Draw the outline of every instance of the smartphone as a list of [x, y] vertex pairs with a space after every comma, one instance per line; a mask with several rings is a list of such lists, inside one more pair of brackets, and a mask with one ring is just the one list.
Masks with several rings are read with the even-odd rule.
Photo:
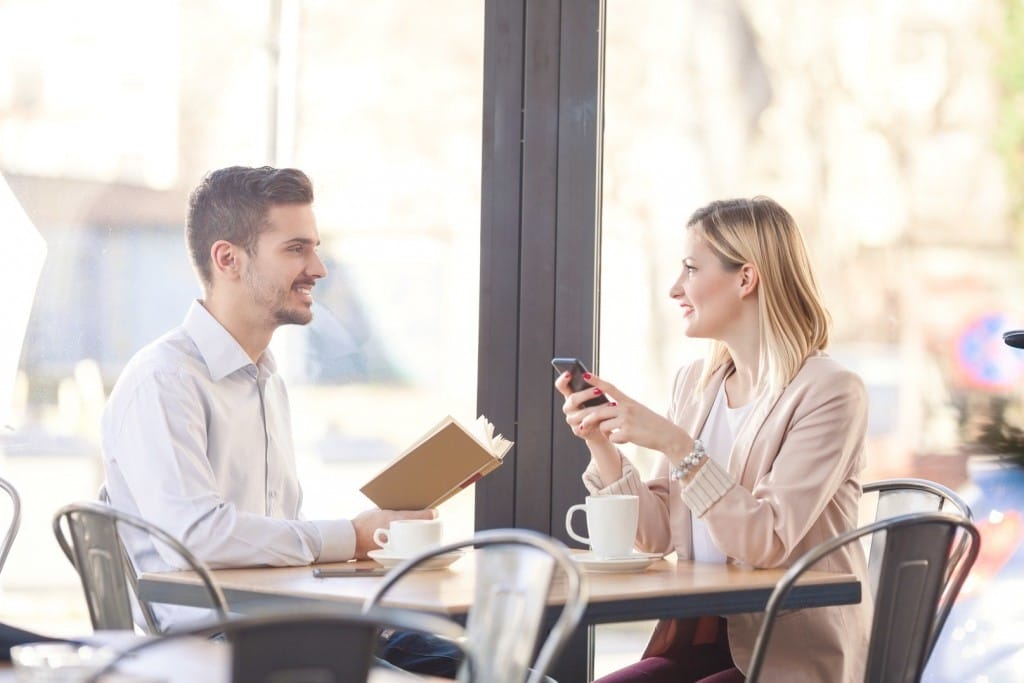
[[[552, 366], [561, 374], [567, 372], [571, 373], [569, 384], [570, 388], [575, 392], [581, 391], [590, 386], [582, 376], [590, 371], [585, 366], [578, 358], [554, 358], [551, 362]], [[593, 407], [608, 402], [607, 396], [602, 394], [582, 403], [583, 407]]]
[[365, 577], [382, 576], [388, 573], [388, 569], [381, 567], [347, 567], [313, 568], [313, 576], [317, 578], [360, 577]]

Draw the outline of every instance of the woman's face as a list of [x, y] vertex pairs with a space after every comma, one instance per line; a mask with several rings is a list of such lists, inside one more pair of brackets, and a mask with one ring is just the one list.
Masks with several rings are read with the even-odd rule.
[[679, 305], [684, 315], [684, 332], [688, 337], [724, 340], [738, 321], [741, 308], [741, 286], [742, 274], [739, 269], [731, 270], [725, 268], [720, 260], [692, 230], [687, 230], [684, 242], [681, 274], [670, 289], [670, 295]]

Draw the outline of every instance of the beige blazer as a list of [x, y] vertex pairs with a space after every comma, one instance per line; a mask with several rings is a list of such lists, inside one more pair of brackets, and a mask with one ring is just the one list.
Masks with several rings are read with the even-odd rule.
[[[735, 440], [724, 475], [720, 468], [711, 499], [702, 516], [716, 545], [734, 562], [764, 568], [787, 566], [811, 547], [857, 526], [861, 489], [857, 474], [863, 467], [868, 398], [862, 380], [823, 353], [808, 358], [792, 382], [781, 392], [760, 397]], [[782, 614], [773, 631], [763, 673], [763, 681], [851, 682], [863, 680], [871, 613], [870, 597], [865, 590], [860, 605], [794, 610]], [[676, 552], [680, 559], [692, 558], [691, 509], [678, 482], [668, 479], [669, 462], [662, 456], [653, 479], [642, 483], [630, 462], [623, 458], [623, 479], [602, 488], [593, 464], [583, 478], [593, 493], [634, 493], [640, 496], [639, 548], [651, 552]], [[730, 368], [718, 370], [702, 393], [696, 389], [702, 362], [682, 368], [676, 377], [669, 417], [692, 435], [699, 435], [716, 395]], [[762, 618], [761, 613], [728, 616], [729, 643], [736, 666], [745, 673]], [[861, 544], [852, 544], [824, 559], [815, 569], [855, 573], [867, 587], [866, 564]], [[687, 487], [689, 491], [713, 464], [709, 460]]]

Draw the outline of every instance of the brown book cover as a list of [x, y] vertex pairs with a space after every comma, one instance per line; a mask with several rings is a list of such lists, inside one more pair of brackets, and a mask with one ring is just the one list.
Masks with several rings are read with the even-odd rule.
[[493, 435], [493, 426], [481, 416], [473, 429], [465, 427], [451, 416], [448, 416], [388, 464], [359, 490], [381, 509], [402, 510], [418, 510], [436, 507], [460, 491], [468, 487], [499, 466], [513, 443], [499, 435]]

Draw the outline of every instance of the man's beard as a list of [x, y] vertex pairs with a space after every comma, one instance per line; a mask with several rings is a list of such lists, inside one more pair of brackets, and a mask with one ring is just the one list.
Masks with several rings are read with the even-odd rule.
[[288, 324], [305, 325], [310, 323], [313, 317], [311, 308], [298, 305], [289, 305], [288, 300], [291, 296], [292, 292], [291, 288], [285, 289], [273, 286], [260, 277], [255, 271], [250, 269], [245, 272], [245, 282], [253, 296], [255, 302], [261, 307], [267, 310], [272, 321], [277, 325], [284, 325]]

